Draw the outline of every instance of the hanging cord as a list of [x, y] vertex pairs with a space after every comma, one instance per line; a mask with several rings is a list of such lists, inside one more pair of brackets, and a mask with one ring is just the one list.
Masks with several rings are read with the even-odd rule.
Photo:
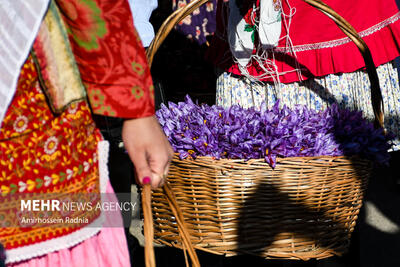
[[[297, 67], [293, 70], [283, 72], [279, 72], [277, 67], [275, 63], [275, 56], [274, 49], [263, 49], [261, 44], [256, 47], [256, 53], [250, 56], [250, 60], [247, 66], [242, 66], [238, 63], [237, 59], [233, 58], [233, 61], [238, 64], [238, 67], [242, 75], [250, 80], [250, 81], [258, 83], [263, 79], [268, 78], [272, 79], [275, 87], [279, 89], [280, 87], [280, 81], [279, 77], [288, 73], [293, 72], [297, 72], [300, 80], [302, 80], [301, 71], [300, 67], [297, 61], [295, 63]], [[280, 40], [286, 39], [285, 43], [286, 47], [282, 49], [296, 58], [296, 54], [293, 48], [293, 44], [290, 35], [290, 28], [292, 21], [293, 16], [297, 10], [291, 7], [289, 1], [285, 0], [288, 7], [289, 12], [290, 13], [286, 14], [283, 9], [281, 4], [282, 27], [286, 29], [287, 35], [280, 37]], [[257, 32], [259, 32], [259, 21], [255, 14], [260, 11], [258, 7], [253, 7], [253, 14], [251, 17], [252, 22], [255, 26]], [[248, 66], [253, 64], [257, 62], [258, 67], [262, 70], [260, 75], [253, 75], [248, 72]]]

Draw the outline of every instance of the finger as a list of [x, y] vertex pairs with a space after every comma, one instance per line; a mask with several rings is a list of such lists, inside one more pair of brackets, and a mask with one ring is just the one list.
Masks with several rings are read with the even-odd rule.
[[171, 163], [173, 156], [173, 151], [171, 147], [169, 152], [168, 150], [169, 153], [167, 153], [167, 159], [165, 163], [165, 165], [163, 169], [163, 173], [161, 182], [160, 187], [161, 187], [165, 184], [169, 171]]
[[158, 157], [151, 159], [149, 164], [152, 172], [152, 185], [153, 189], [155, 189], [162, 186], [164, 182], [164, 165], [165, 160], [161, 157]]
[[163, 175], [164, 179], [166, 179], [169, 173], [170, 165], [172, 163], [168, 162], [165, 167], [164, 170]]
[[163, 176], [160, 175], [156, 173], [153, 173], [153, 178], [151, 182], [151, 185], [153, 189], [156, 189], [160, 187], [164, 184], [164, 180]]
[[162, 177], [159, 187], [163, 187], [167, 180], [167, 175], [162, 175]]
[[170, 158], [167, 152], [164, 154], [151, 154], [154, 156], [149, 158], [149, 164], [152, 171], [153, 177], [152, 186], [156, 188], [160, 187], [164, 184], [166, 176], [168, 173], [170, 162]]
[[133, 163], [135, 167], [136, 173], [138, 180], [141, 185], [151, 183], [153, 179], [152, 174], [152, 172], [147, 159], [146, 154], [144, 151], [137, 151], [131, 158]]
[[167, 153], [167, 161], [166, 159], [163, 171], [163, 173], [165, 179], [167, 175], [168, 175], [171, 162], [173, 158], [174, 153], [172, 148], [171, 147], [169, 143], [167, 143], [167, 148], [168, 146]]

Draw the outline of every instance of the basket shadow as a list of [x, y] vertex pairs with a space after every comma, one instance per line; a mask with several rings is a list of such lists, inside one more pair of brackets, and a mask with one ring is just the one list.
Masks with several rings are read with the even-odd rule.
[[[321, 207], [311, 206], [307, 201], [307, 196], [302, 192], [305, 201], [298, 200], [297, 193], [287, 194], [271, 183], [266, 178], [246, 200], [241, 209], [238, 222], [237, 251], [272, 259], [277, 258], [286, 258], [308, 260], [313, 258], [320, 259], [336, 255], [340, 256], [346, 253], [350, 244], [350, 235], [353, 230], [361, 204], [361, 199], [355, 200], [344, 195], [352, 193], [343, 191], [343, 197], [349, 199], [335, 203], [322, 203]], [[335, 213], [335, 206], [340, 209], [347, 205], [348, 211]], [[266, 195], [273, 195], [273, 202], [265, 203]]]
[[[241, 210], [239, 219], [237, 249], [246, 253], [250, 250], [259, 256], [273, 258], [284, 258], [291, 257], [301, 259], [302, 255], [306, 258], [324, 258], [336, 255], [341, 256], [348, 252], [350, 245], [350, 239], [356, 223], [365, 191], [367, 181], [372, 170], [367, 174], [357, 167], [358, 158], [349, 158], [349, 163], [353, 168], [356, 178], [364, 185], [357, 194], [361, 194], [356, 202], [329, 203], [343, 209], [343, 205], [353, 208], [352, 212], [344, 216], [332, 213], [332, 207], [321, 207], [312, 206], [293, 195], [283, 191], [274, 184], [268, 183], [267, 179], [258, 185], [257, 189], [247, 198]], [[338, 100], [325, 88], [319, 84], [313, 79], [309, 79], [301, 84], [318, 95], [327, 104], [335, 103], [344, 108], [355, 108], [342, 100]], [[274, 195], [279, 205], [271, 205], [265, 202], [265, 194]], [[287, 246], [288, 242], [292, 244], [292, 249], [283, 250], [278, 247]], [[262, 216], [267, 214], [267, 208], [270, 217], [267, 224]], [[335, 136], [337, 144], [343, 142], [340, 137]], [[353, 192], [346, 190], [341, 193], [348, 194]], [[313, 254], [315, 250], [318, 254]]]
[[[365, 214], [361, 214], [361, 222], [358, 218], [368, 181], [372, 172], [372, 161], [371, 168], [367, 173], [359, 163], [358, 158], [349, 157], [349, 164], [353, 169], [355, 179], [363, 185], [354, 192], [349, 188], [345, 189], [339, 193], [341, 196], [325, 207], [317, 207], [300, 199], [289, 191], [283, 190], [266, 179], [257, 185], [257, 189], [247, 198], [240, 211], [238, 230], [237, 251], [267, 258], [318, 259], [330, 257], [335, 255], [342, 256], [349, 252], [352, 233], [357, 223], [362, 223], [365, 229]], [[336, 103], [345, 108], [352, 108], [347, 103], [339, 102], [326, 90], [318, 90], [323, 88], [311, 79], [304, 84], [309, 85], [309, 89], [319, 87], [315, 92], [326, 92], [319, 97], [329, 103]], [[352, 253], [350, 260], [358, 266], [362, 252], [365, 258], [365, 248], [361, 253], [360, 240], [356, 240]], [[393, 235], [372, 231], [384, 240], [388, 240], [390, 244], [394, 245], [393, 238], [399, 234]], [[393, 219], [399, 225], [398, 216], [392, 210], [382, 207], [386, 215]], [[358, 198], [350, 201], [341, 201], [342, 196], [353, 194], [358, 194]], [[266, 202], [265, 194], [274, 195], [275, 204]], [[343, 214], [335, 214], [334, 209], [343, 209], [341, 208], [352, 210]], [[370, 199], [374, 204], [381, 205], [382, 199]], [[385, 120], [399, 120], [400, 118], [386, 116]], [[343, 142], [340, 137], [337, 137], [337, 144]], [[370, 191], [376, 191], [373, 187]], [[304, 196], [305, 201], [308, 196]]]

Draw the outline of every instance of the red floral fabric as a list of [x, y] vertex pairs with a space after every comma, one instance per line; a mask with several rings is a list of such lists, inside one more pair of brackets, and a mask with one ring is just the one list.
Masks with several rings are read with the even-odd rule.
[[128, 1], [122, 0], [56, 0], [65, 21], [71, 44], [80, 72], [84, 85], [86, 86], [91, 107], [95, 114], [126, 118], [135, 118], [153, 115], [155, 111], [154, 104], [154, 89], [144, 49], [133, 25]]
[[[67, 235], [91, 223], [100, 215], [100, 211], [84, 211], [85, 222], [70, 225], [62, 221], [51, 224], [41, 224], [37, 222], [28, 222], [24, 221], [31, 216], [30, 211], [21, 211], [21, 202], [19, 198], [34, 199], [34, 192], [41, 200], [45, 197], [63, 199], [67, 201], [74, 195], [100, 192], [97, 143], [103, 139], [92, 119], [89, 107], [85, 101], [72, 104], [60, 116], [55, 116], [51, 111], [47, 103], [46, 98], [39, 85], [37, 72], [32, 61], [29, 57], [21, 71], [16, 92], [0, 129], [0, 190], [1, 194], [0, 205], [0, 242], [7, 249], [14, 249], [30, 245], [38, 244], [47, 240]], [[56, 215], [44, 210], [38, 216], [42, 218], [51, 218]], [[71, 213], [61, 215], [73, 217], [76, 213]]]

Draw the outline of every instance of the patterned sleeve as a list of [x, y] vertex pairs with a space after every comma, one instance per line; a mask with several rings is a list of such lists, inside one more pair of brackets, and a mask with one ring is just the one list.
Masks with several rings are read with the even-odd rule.
[[94, 114], [125, 118], [136, 118], [154, 115], [154, 88], [144, 50], [139, 37], [133, 25], [129, 6], [127, 0], [56, 0], [63, 16], [71, 44], [80, 72], [82, 80], [87, 90], [89, 99]]

